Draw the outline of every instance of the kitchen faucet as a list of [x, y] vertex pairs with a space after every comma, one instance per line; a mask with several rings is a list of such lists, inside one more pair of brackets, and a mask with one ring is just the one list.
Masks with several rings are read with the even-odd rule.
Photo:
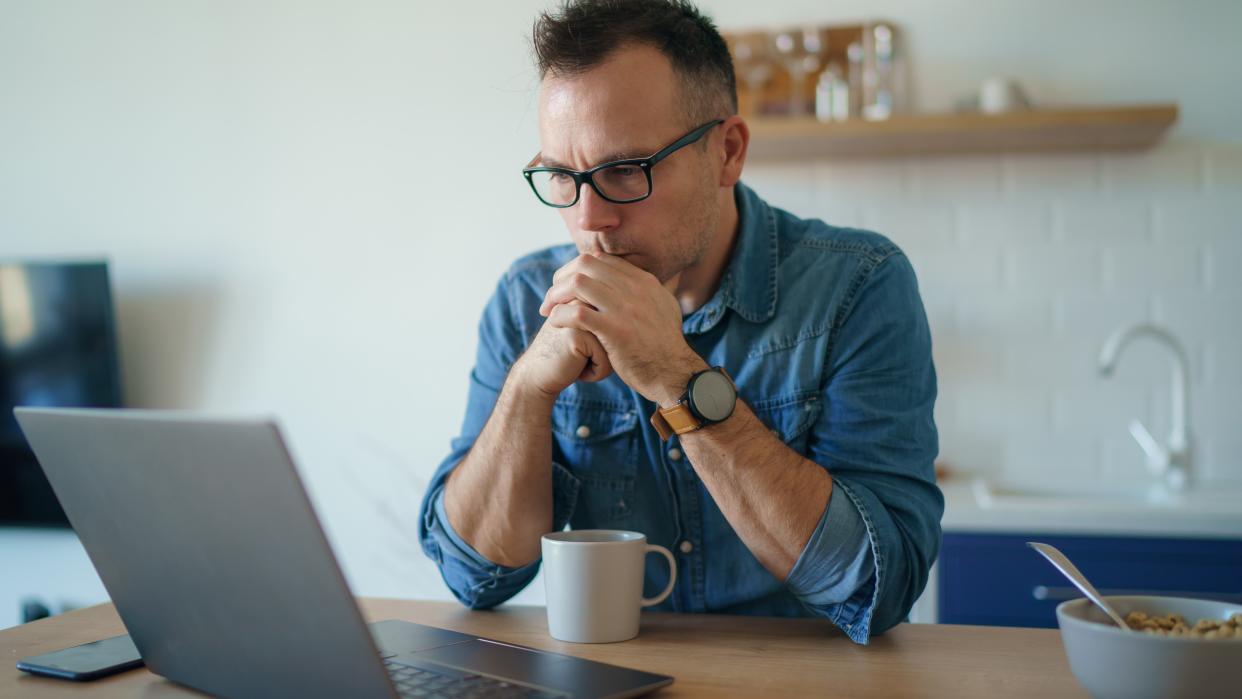
[[1171, 413], [1172, 426], [1167, 445], [1160, 445], [1139, 419], [1133, 419], [1129, 425], [1130, 433], [1145, 453], [1149, 472], [1163, 479], [1162, 486], [1173, 493], [1185, 490], [1191, 466], [1191, 452], [1188, 429], [1189, 384], [1187, 355], [1181, 343], [1167, 329], [1151, 324], [1136, 324], [1118, 329], [1107, 340], [1101, 350], [1098, 361], [1100, 373], [1106, 377], [1111, 376], [1122, 351], [1136, 337], [1147, 336], [1168, 347], [1175, 357], [1172, 370]]

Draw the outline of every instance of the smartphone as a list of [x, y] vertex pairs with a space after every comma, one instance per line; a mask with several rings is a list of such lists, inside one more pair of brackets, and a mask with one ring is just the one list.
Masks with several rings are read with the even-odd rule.
[[91, 680], [142, 666], [143, 661], [129, 635], [121, 635], [36, 656], [20, 659], [16, 664], [17, 669], [34, 674], [79, 681]]

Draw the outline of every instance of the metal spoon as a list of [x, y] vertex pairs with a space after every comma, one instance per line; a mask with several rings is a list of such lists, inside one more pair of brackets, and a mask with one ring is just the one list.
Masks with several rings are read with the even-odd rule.
[[1102, 610], [1121, 628], [1128, 631], [1132, 631], [1122, 618], [1107, 602], [1070, 560], [1056, 548], [1048, 544], [1028, 541], [1027, 545], [1042, 555], [1094, 603]]

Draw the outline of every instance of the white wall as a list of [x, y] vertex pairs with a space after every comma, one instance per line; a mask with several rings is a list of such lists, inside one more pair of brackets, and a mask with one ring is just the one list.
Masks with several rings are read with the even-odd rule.
[[[127, 393], [133, 405], [279, 415], [285, 426], [352, 583], [361, 594], [446, 599], [447, 592], [419, 550], [414, 531], [418, 498], [460, 421], [479, 310], [508, 261], [526, 251], [567, 239], [555, 214], [536, 205], [517, 172], [537, 148], [534, 78], [526, 43], [530, 20], [547, 2], [426, 3], [178, 2], [119, 0], [108, 2], [0, 2], [0, 257], [105, 255], [113, 262]], [[1123, 428], [1134, 414], [1167, 429], [1165, 358], [1137, 345], [1110, 382], [1094, 377], [1090, 361], [1108, 330], [1144, 318], [1170, 324], [1192, 349], [1194, 413], [1202, 480], [1242, 482], [1242, 450], [1233, 399], [1242, 385], [1238, 266], [1242, 259], [1242, 96], [1233, 87], [1242, 3], [821, 0], [704, 2], [725, 29], [886, 16], [905, 28], [921, 106], [943, 110], [991, 74], [1018, 77], [1037, 101], [1072, 103], [1176, 101], [1183, 115], [1167, 144], [1140, 155], [989, 156], [748, 167], [746, 178], [774, 203], [836, 223], [872, 226], [906, 247], [918, 269], [933, 328], [943, 396], [938, 407], [944, 459], [964, 470], [1059, 478], [1141, 478], [1139, 455]], [[48, 589], [71, 568], [47, 568]], [[539, 602], [543, 591], [535, 585], [520, 599]]]

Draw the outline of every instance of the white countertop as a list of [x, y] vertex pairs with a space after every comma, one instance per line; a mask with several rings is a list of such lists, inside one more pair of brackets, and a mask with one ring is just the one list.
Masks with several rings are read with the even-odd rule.
[[1007, 532], [1217, 538], [1242, 538], [1242, 490], [1234, 488], [1205, 488], [1171, 496], [1159, 502], [1147, 502], [1140, 494], [1130, 499], [1102, 491], [1100, 496], [1057, 497], [1038, 493], [1026, 498], [1021, 490], [991, 498], [978, 493], [979, 486], [968, 478], [954, 477], [940, 483], [947, 504], [941, 526], [946, 533], [1003, 533]]

